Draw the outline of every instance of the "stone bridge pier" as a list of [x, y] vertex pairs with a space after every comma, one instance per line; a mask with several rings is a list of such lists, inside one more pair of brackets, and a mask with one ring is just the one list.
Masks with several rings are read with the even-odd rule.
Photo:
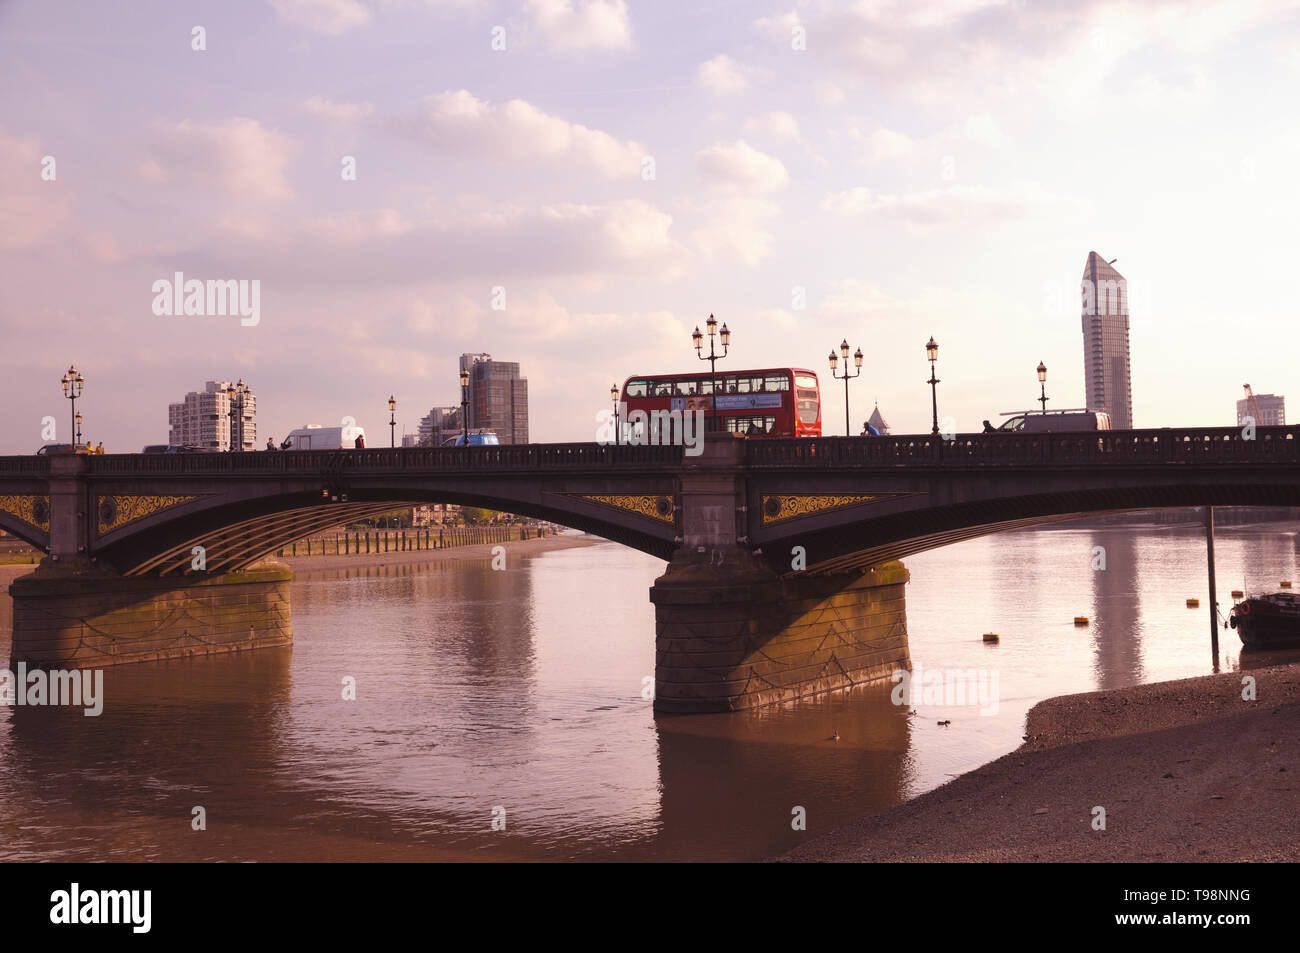
[[742, 710], [851, 686], [886, 677], [899, 667], [909, 668], [904, 589], [909, 573], [899, 561], [860, 571], [800, 576], [793, 551], [789, 556], [792, 574], [780, 574], [765, 560], [752, 554], [745, 534], [748, 520], [744, 462], [745, 441], [722, 436], [704, 442], [701, 456], [685, 458], [680, 480], [680, 543], [666, 570], [649, 591], [656, 614], [655, 709], [662, 713], [694, 713]]

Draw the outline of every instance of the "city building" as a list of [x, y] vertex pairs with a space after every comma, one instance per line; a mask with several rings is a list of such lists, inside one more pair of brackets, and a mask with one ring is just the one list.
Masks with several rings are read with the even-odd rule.
[[[260, 449], [257, 445], [256, 412], [256, 396], [247, 387], [234, 399], [235, 417], [231, 417], [231, 400], [228, 393], [231, 381], [206, 381], [204, 391], [188, 392], [182, 401], [169, 404], [169, 432], [168, 443], [173, 446], [186, 445], [217, 451], [226, 451], [232, 448], [232, 424], [234, 431], [234, 449], [249, 451]], [[236, 386], [243, 385], [242, 379]]]
[[527, 379], [520, 376], [520, 364], [513, 362], [494, 361], [489, 354], [466, 354], [460, 357], [460, 370], [470, 372], [468, 405], [469, 429], [492, 429], [502, 445], [529, 443]]
[[1088, 255], [1082, 281], [1082, 326], [1084, 342], [1086, 410], [1108, 412], [1113, 429], [1131, 429], [1133, 425], [1129, 331], [1129, 299], [1126, 279], [1094, 250]]
[[435, 407], [420, 421], [417, 437], [417, 445], [423, 447], [441, 447], [448, 438], [456, 436], [462, 432], [461, 419], [461, 409], [458, 405], [451, 407]]
[[1244, 427], [1248, 416], [1254, 418], [1256, 426], [1285, 426], [1284, 395], [1258, 394], [1252, 398], [1244, 398], [1236, 401], [1237, 427]]
[[876, 405], [868, 420], [868, 424], [876, 429], [882, 435], [888, 435], [890, 431], [888, 424], [884, 419]]

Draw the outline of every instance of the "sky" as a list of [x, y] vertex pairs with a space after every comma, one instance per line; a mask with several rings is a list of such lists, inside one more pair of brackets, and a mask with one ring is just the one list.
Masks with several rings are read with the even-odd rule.
[[[115, 4], [0, 0], [0, 389], [0, 454], [31, 454], [50, 415], [66, 441], [69, 413], [58, 380], [71, 363], [85, 375], [83, 436], [116, 452], [167, 441], [167, 405], [210, 380], [244, 379], [257, 394], [260, 436], [352, 416], [382, 443], [392, 393], [401, 436], [433, 406], [458, 404], [457, 355], [473, 351], [520, 363], [529, 383], [531, 440], [592, 441], [612, 382], [700, 367], [689, 334], [713, 312], [733, 333], [723, 370], [795, 365], [822, 377], [825, 432], [842, 430], [845, 385], [830, 379], [826, 354], [843, 340], [865, 352], [862, 374], [848, 386], [854, 433], [876, 402], [895, 433], [930, 431], [927, 339], [938, 341], [939, 412], [958, 432], [979, 431], [982, 419], [1037, 405], [1037, 363], [1047, 364], [1049, 408], [1084, 406], [1079, 283], [1090, 250], [1112, 260], [1129, 282], [1135, 426], [1232, 426], [1242, 387], [1294, 396], [1295, 262], [1300, 251], [1300, 130], [1293, 121], [1300, 77], [1300, 13], [1295, 2], [1162, 0], [1001, 3], [982, 0], [683, 2], [672, 0], [241, 0]], [[259, 282], [257, 324], [229, 315], [157, 314], [154, 283], [184, 278]]]

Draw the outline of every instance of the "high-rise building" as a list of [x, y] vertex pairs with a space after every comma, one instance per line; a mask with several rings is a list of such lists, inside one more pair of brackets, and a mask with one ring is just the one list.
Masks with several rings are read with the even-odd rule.
[[449, 437], [454, 437], [462, 432], [460, 417], [461, 413], [460, 405], [450, 407], [434, 407], [420, 422], [418, 432], [418, 447], [441, 447]]
[[1253, 417], [1257, 426], [1285, 426], [1284, 395], [1260, 394], [1254, 396], [1252, 408], [1252, 400], [1247, 397], [1236, 401], [1237, 419], [1237, 427], [1245, 427], [1247, 416]]
[[241, 397], [235, 397], [235, 415], [232, 422], [231, 400], [227, 393], [232, 383], [228, 381], [206, 381], [204, 391], [187, 393], [181, 402], [169, 403], [169, 444], [173, 446], [184, 445], [201, 447], [209, 450], [226, 451], [234, 444], [236, 449], [248, 451], [257, 449], [256, 410], [256, 398], [250, 389], [245, 389]]
[[521, 377], [519, 363], [495, 361], [487, 354], [463, 354], [460, 359], [460, 368], [470, 373], [468, 413], [470, 430], [493, 429], [502, 445], [529, 443], [528, 424], [528, 400], [527, 379]]
[[1126, 279], [1094, 250], [1088, 256], [1082, 280], [1082, 321], [1085, 367], [1085, 391], [1088, 410], [1108, 412], [1113, 429], [1132, 429], [1133, 423], [1129, 334], [1129, 299]]

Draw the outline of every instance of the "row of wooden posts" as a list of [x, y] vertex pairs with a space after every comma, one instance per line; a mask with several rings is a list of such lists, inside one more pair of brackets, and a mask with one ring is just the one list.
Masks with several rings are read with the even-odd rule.
[[278, 556], [297, 556], [302, 546], [306, 555], [359, 555], [378, 553], [445, 549], [459, 546], [496, 543], [542, 537], [547, 534], [544, 527], [489, 526], [485, 527], [447, 527], [392, 531], [375, 531], [334, 533], [332, 540], [327, 536], [298, 541], [279, 551]]

